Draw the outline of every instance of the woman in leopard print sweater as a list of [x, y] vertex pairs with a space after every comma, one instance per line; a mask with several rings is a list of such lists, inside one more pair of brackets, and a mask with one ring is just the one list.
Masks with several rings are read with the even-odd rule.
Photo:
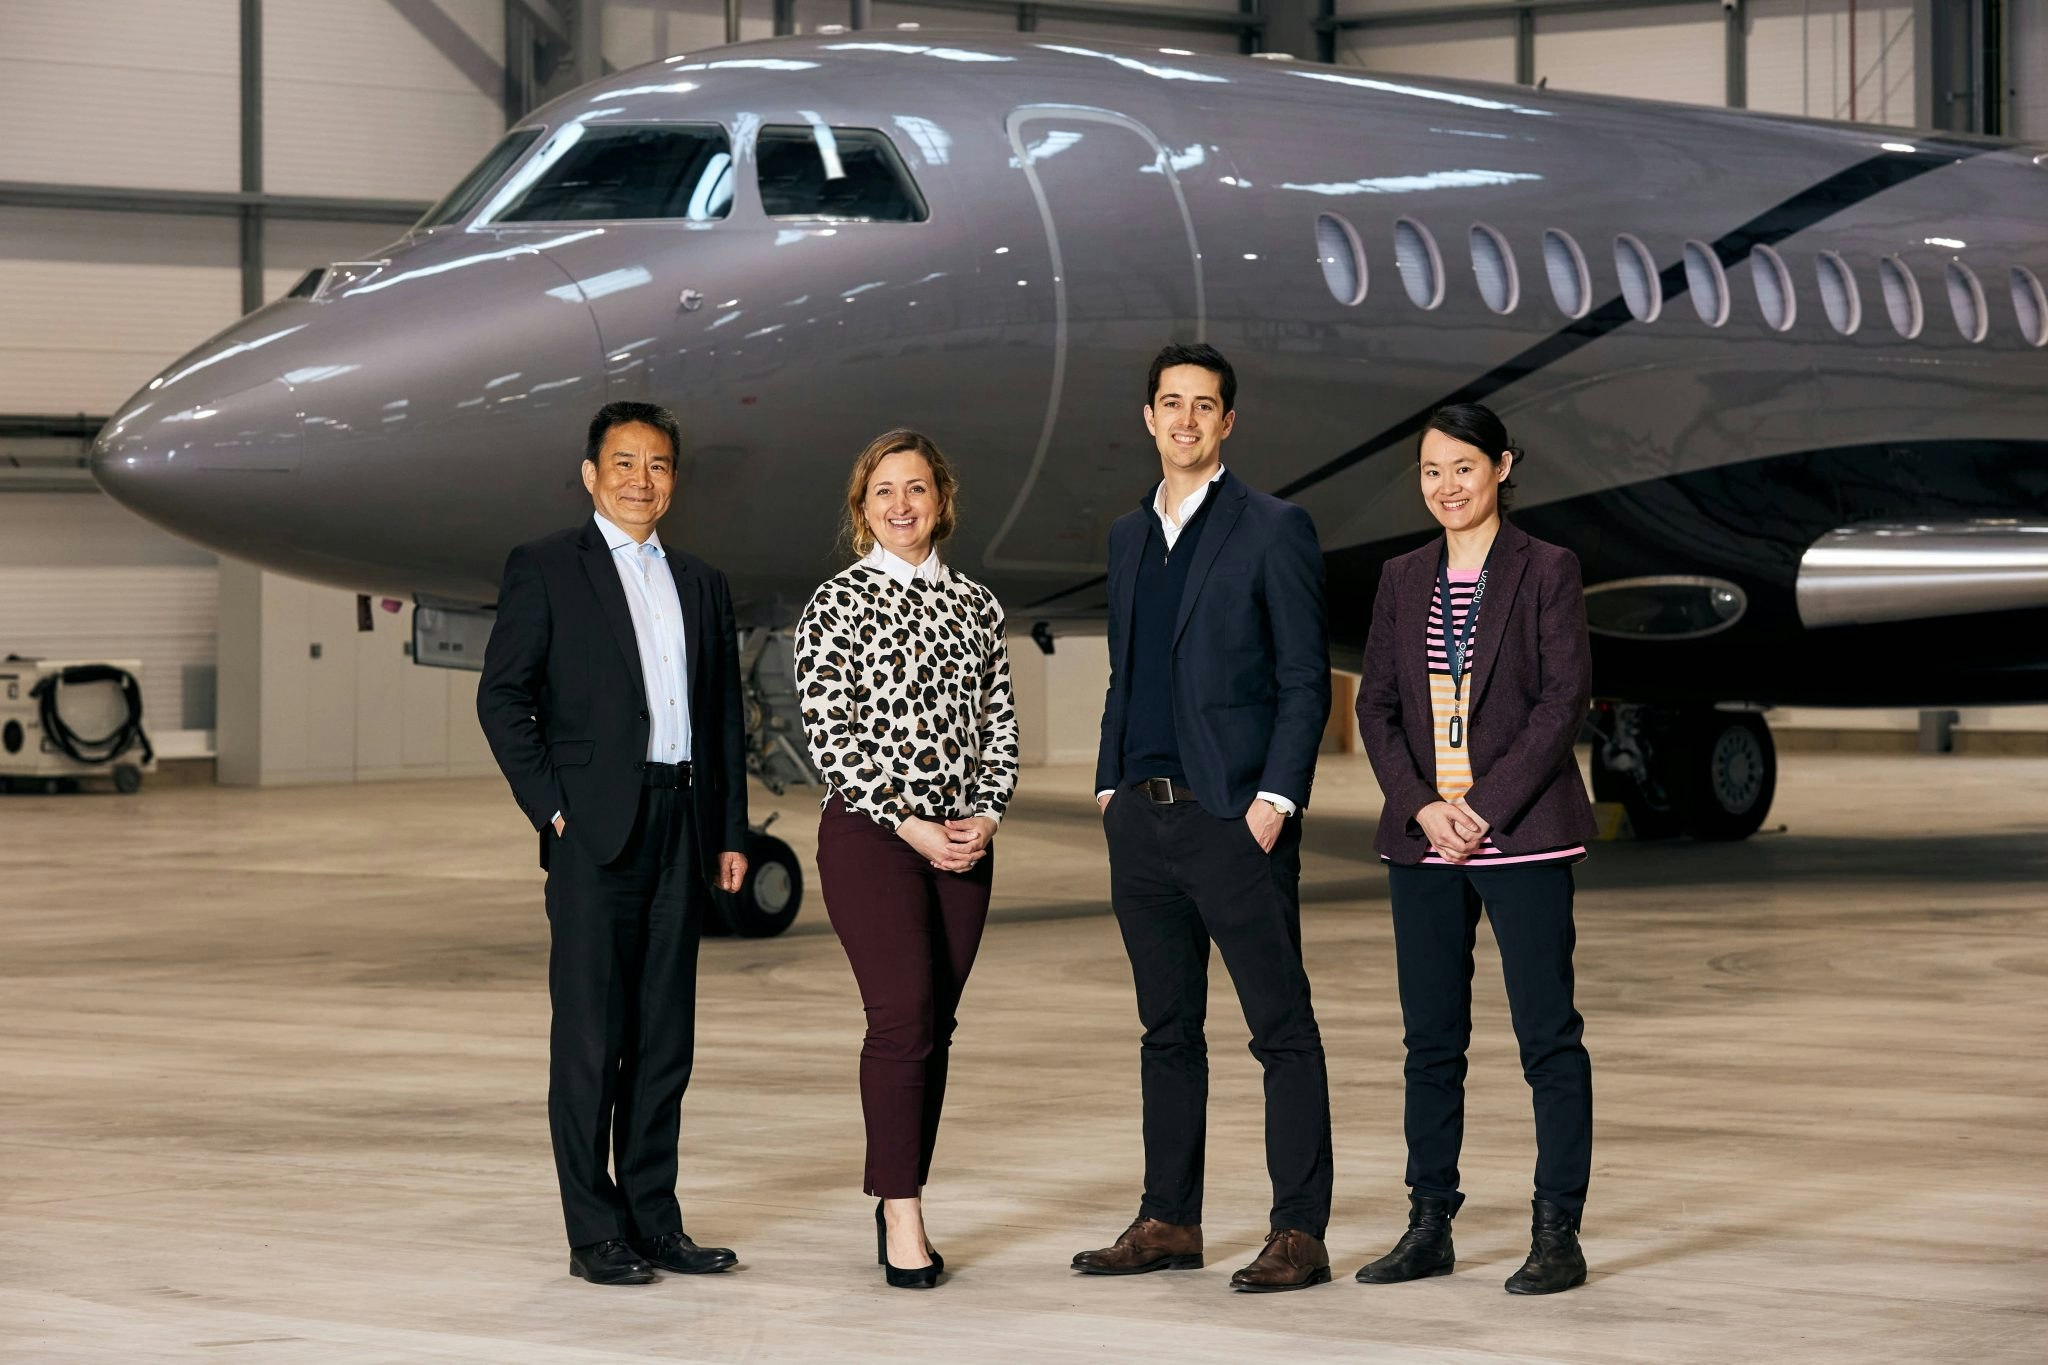
[[956, 1010], [985, 925], [994, 863], [992, 839], [1018, 778], [1018, 734], [1001, 607], [987, 589], [942, 564], [937, 548], [955, 528], [954, 479], [942, 452], [919, 432], [897, 429], [874, 440], [856, 461], [847, 492], [846, 537], [859, 560], [818, 588], [799, 622], [796, 665], [810, 754], [829, 788], [820, 822], [818, 864], [827, 913], [856, 973], [868, 1022], [859, 1071], [868, 1146], [863, 1190], [877, 1197], [878, 1244], [890, 1285], [930, 1288], [944, 1265], [925, 1237], [921, 1206], [942, 1106]]

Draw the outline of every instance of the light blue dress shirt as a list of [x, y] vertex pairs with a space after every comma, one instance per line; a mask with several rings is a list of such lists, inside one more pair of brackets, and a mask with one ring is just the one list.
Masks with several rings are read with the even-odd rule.
[[594, 518], [605, 539], [624, 591], [636, 638], [650, 720], [647, 759], [654, 762], [684, 763], [692, 757], [686, 648], [681, 606], [677, 588], [657, 532], [640, 544], [603, 516], [594, 512]]

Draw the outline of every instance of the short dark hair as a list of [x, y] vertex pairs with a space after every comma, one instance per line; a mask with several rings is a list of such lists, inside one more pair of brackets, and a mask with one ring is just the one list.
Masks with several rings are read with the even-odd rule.
[[599, 409], [589, 425], [584, 461], [595, 464], [602, 453], [605, 440], [614, 427], [635, 423], [649, 425], [661, 431], [670, 443], [672, 457], [679, 457], [682, 440], [679, 421], [671, 411], [657, 404], [623, 400], [608, 403]]
[[1227, 359], [1215, 348], [1206, 344], [1173, 343], [1164, 347], [1152, 361], [1148, 375], [1145, 405], [1150, 406], [1157, 394], [1161, 377], [1165, 369], [1177, 366], [1195, 366], [1216, 373], [1220, 378], [1220, 393], [1225, 415], [1233, 411], [1236, 386], [1234, 371]]
[[[1489, 408], [1479, 403], [1448, 404], [1433, 412], [1425, 423], [1422, 435], [1435, 430], [1480, 451], [1492, 466], [1498, 467], [1502, 454], [1513, 454], [1515, 467], [1519, 467], [1527, 459], [1524, 451], [1511, 443], [1504, 421]], [[1510, 509], [1515, 485], [1511, 476], [1500, 485], [1499, 507], [1504, 512]]]

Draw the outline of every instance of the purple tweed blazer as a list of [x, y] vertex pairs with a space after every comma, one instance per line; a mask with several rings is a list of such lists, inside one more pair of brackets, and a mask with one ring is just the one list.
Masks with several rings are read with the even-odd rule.
[[[1590, 652], [1579, 563], [1570, 550], [1533, 538], [1504, 520], [1495, 542], [1466, 684], [1474, 783], [1465, 800], [1491, 824], [1492, 842], [1506, 854], [1533, 853], [1591, 841], [1597, 827], [1572, 749], [1590, 701]], [[1437, 539], [1384, 565], [1375, 599], [1357, 704], [1362, 741], [1386, 800], [1374, 847], [1396, 864], [1418, 864], [1429, 846], [1414, 816], [1438, 798], [1425, 638], [1443, 540]]]

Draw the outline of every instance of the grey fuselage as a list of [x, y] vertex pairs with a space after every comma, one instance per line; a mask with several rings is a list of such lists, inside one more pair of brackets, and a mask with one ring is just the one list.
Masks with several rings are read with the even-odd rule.
[[[1713, 110], [1027, 35], [872, 32], [748, 43], [621, 72], [541, 109], [519, 126], [558, 130], [573, 121], [719, 123], [731, 134], [736, 175], [731, 213], [722, 220], [445, 226], [404, 236], [357, 282], [264, 307], [171, 366], [109, 422], [94, 456], [101, 483], [136, 511], [218, 551], [335, 585], [489, 604], [507, 548], [589, 513], [578, 470], [587, 419], [608, 398], [654, 399], [678, 411], [686, 432], [677, 497], [662, 534], [726, 569], [749, 621], [786, 623], [830, 571], [850, 458], [876, 432], [906, 424], [932, 435], [958, 466], [962, 518], [948, 558], [995, 588], [1015, 621], [1099, 618], [1106, 530], [1159, 476], [1141, 414], [1146, 363], [1165, 340], [1208, 340], [1233, 360], [1240, 383], [1229, 467], [1312, 512], [1326, 550], [1337, 658], [1357, 661], [1379, 563], [1431, 533], [1413, 473], [1415, 429], [1437, 404], [1472, 397], [1500, 410], [1529, 459], [1517, 471], [1517, 522], [1578, 552], [1588, 584], [1692, 574], [1739, 586], [1748, 604], [1739, 622], [1704, 639], [1600, 640], [1596, 683], [1603, 695], [1716, 701], [1910, 703], [2048, 698], [2048, 592], [1991, 615], [1921, 612], [1878, 625], [1809, 626], [1795, 598], [1803, 555], [1829, 531], [1874, 523], [2048, 521], [2048, 353], [2026, 339], [2007, 284], [2013, 266], [2047, 276], [2048, 171], [2028, 149]], [[818, 123], [887, 133], [930, 206], [921, 223], [769, 219], [752, 176], [753, 134], [764, 124]], [[1351, 305], [1326, 284], [1321, 214], [1342, 215], [1364, 248], [1365, 297]], [[1497, 228], [1517, 265], [1516, 301], [1500, 314], [1481, 296], [1467, 234]], [[1397, 219], [1434, 236], [1442, 302], [1419, 308], [1396, 268]], [[1661, 315], [1638, 321], [1621, 298], [1617, 235], [1640, 239], [1661, 278]], [[1545, 266], [1545, 230], [1570, 234], [1589, 267], [1583, 317], [1560, 310]], [[1774, 246], [1789, 269], [1796, 316], [1782, 332], [1766, 322], [1753, 281], [1756, 245]], [[1838, 252], [1860, 290], [1860, 326], [1845, 336], [1828, 320], [1816, 274], [1818, 253]], [[1725, 265], [1726, 322], [1701, 319], [1681, 253], [1697, 241]], [[1908, 339], [1891, 324], [1877, 263], [1895, 255], [1917, 283], [1924, 324]], [[1984, 292], [1985, 339], [1967, 340], [1951, 315], [1950, 262], [1972, 266]]]

